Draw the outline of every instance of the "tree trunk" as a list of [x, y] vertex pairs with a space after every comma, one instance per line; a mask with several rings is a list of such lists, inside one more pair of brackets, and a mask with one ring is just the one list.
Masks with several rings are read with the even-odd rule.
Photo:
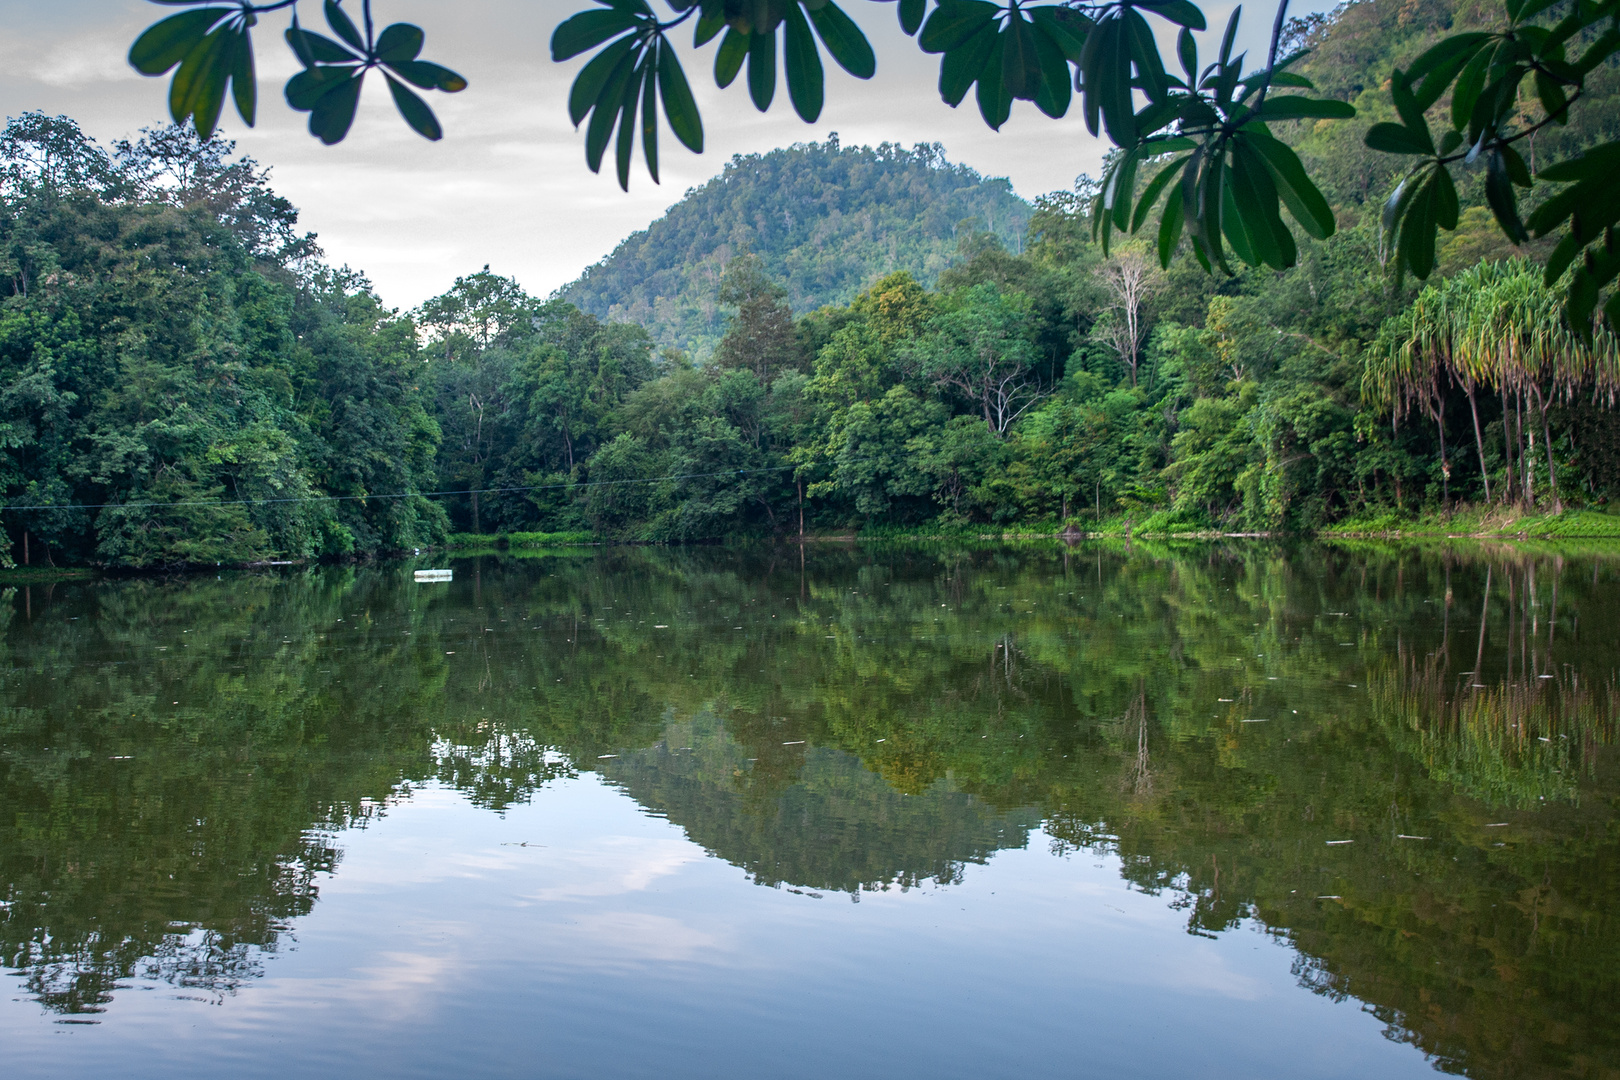
[[1505, 385], [1500, 390], [1504, 452], [1504, 482], [1506, 486], [1503, 494], [1504, 506], [1515, 501], [1517, 487], [1516, 468], [1514, 462], [1512, 421], [1508, 406], [1507, 391]]
[[1484, 488], [1484, 497], [1488, 504], [1491, 500], [1488, 472], [1484, 451], [1482, 435], [1478, 415], [1473, 384], [1470, 381], [1467, 385], [1467, 393], [1470, 404], [1474, 432], [1476, 436], [1476, 445], [1481, 469]]
[[1437, 424], [1441, 460], [1443, 493], [1442, 505], [1443, 509], [1449, 507], [1449, 479], [1451, 470], [1446, 449], [1444, 421], [1444, 401], [1442, 396], [1437, 392], [1436, 396], [1437, 402], [1434, 414]]
[[1549, 486], [1552, 497], [1554, 513], [1561, 513], [1563, 508], [1558, 490], [1550, 430], [1544, 398], [1539, 387], [1534, 386], [1543, 434], [1544, 445], [1549, 471]]
[[1529, 412], [1522, 391], [1516, 395], [1515, 411], [1516, 415], [1516, 426], [1519, 430], [1521, 442], [1520, 451], [1520, 459], [1523, 472], [1523, 482], [1527, 507], [1533, 508], [1535, 504], [1533, 468], [1534, 440], [1534, 428], [1526, 434], [1524, 423], [1524, 413]]

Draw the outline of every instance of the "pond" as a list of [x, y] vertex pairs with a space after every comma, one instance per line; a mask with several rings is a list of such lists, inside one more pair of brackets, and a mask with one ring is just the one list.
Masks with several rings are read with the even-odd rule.
[[1620, 1074], [1620, 756], [1620, 552], [1511, 546], [1140, 544], [968, 548], [845, 545], [595, 549], [450, 560], [452, 581], [414, 581], [419, 562], [13, 587], [0, 600], [0, 1023], [6, 1076], [896, 1077], [1613, 1076]]

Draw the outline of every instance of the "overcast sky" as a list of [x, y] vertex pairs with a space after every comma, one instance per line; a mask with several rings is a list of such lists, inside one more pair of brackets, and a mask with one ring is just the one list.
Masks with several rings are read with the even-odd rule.
[[[1085, 132], [1078, 105], [1056, 122], [1020, 101], [1000, 133], [987, 129], [970, 97], [955, 111], [941, 103], [935, 90], [938, 58], [923, 55], [898, 29], [894, 4], [852, 0], [844, 5], [865, 29], [878, 54], [878, 75], [865, 83], [847, 76], [828, 59], [827, 108], [813, 126], [798, 120], [781, 86], [769, 114], [754, 111], [741, 78], [724, 92], [712, 84], [713, 42], [685, 65], [705, 118], [706, 152], [692, 156], [664, 129], [660, 142], [663, 184], [651, 184], [638, 159], [628, 195], [619, 190], [610, 162], [595, 176], [584, 165], [582, 137], [566, 119], [566, 92], [583, 59], [559, 65], [549, 62], [549, 35], [560, 20], [589, 5], [581, 0], [373, 0], [379, 22], [412, 21], [428, 31], [424, 55], [466, 75], [471, 87], [460, 95], [429, 95], [447, 132], [441, 143], [428, 143], [404, 127], [381, 84], [368, 82], [355, 128], [341, 145], [323, 148], [305, 129], [306, 117], [287, 108], [279, 88], [298, 67], [280, 37], [285, 15], [268, 15], [257, 34], [261, 98], [257, 128], [246, 129], [227, 104], [225, 132], [273, 172], [273, 186], [301, 209], [303, 226], [317, 232], [330, 260], [366, 271], [388, 304], [411, 307], [486, 263], [541, 296], [571, 280], [630, 233], [646, 226], [686, 191], [716, 175], [733, 154], [759, 152], [836, 133], [847, 144], [940, 142], [950, 158], [990, 176], [1006, 176], [1024, 198], [1071, 186], [1078, 173], [1096, 172], [1104, 147]], [[166, 121], [166, 80], [141, 77], [125, 62], [129, 45], [144, 27], [175, 10], [139, 0], [0, 0], [0, 102], [7, 116], [33, 109], [70, 115], [104, 143]], [[1244, 35], [1253, 58], [1261, 57], [1272, 11], [1251, 6]], [[304, 0], [305, 23], [322, 29], [317, 0]], [[1217, 30], [1231, 8], [1225, 3], [1205, 5]], [[1329, 5], [1298, 4], [1299, 12]]]

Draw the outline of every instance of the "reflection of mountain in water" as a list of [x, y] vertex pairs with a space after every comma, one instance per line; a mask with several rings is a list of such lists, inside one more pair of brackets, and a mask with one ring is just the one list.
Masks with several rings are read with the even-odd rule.
[[1297, 948], [1301, 983], [1319, 993], [1357, 998], [1446, 1068], [1479, 1077], [1616, 1075], [1620, 1043], [1611, 1008], [1620, 988], [1620, 760], [1616, 760], [1620, 607], [1609, 564], [1478, 553], [1212, 547], [1182, 555], [1138, 544], [1132, 551], [818, 552], [611, 551], [587, 558], [466, 564], [452, 588], [413, 591], [395, 570], [325, 569], [288, 577], [80, 585], [0, 607], [0, 957], [50, 1009], [70, 1014], [102, 1009], [124, 981], [140, 976], [220, 995], [240, 987], [317, 899], [318, 874], [337, 864], [340, 830], [366, 823], [420, 781], [446, 783], [492, 811], [527, 799], [550, 778], [590, 767], [761, 883], [846, 891], [959, 880], [966, 865], [1025, 842], [1037, 819], [1058, 845], [1117, 853], [1130, 883], [1186, 910], [1190, 932], [1218, 934], [1253, 919]]
[[896, 886], [907, 888], [930, 881], [940, 884], [960, 883], [965, 863], [983, 863], [998, 849], [1023, 846], [1041, 818], [1037, 810], [1000, 811], [942, 779], [919, 795], [900, 794], [850, 754], [834, 749], [797, 747], [803, 761], [792, 783], [755, 785], [746, 749], [729, 740], [718, 722], [708, 713], [691, 724], [672, 724], [661, 744], [614, 760], [604, 774], [645, 808], [681, 826], [695, 843], [747, 871], [759, 885], [785, 884], [855, 893]]

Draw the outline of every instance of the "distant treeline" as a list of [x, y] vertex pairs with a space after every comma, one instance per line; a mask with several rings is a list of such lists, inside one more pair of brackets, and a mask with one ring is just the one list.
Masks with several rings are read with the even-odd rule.
[[[592, 533], [603, 538], [669, 541], [817, 531], [1029, 527], [1126, 517], [1138, 528], [1308, 531], [1359, 514], [1415, 512], [1463, 499], [1598, 505], [1620, 492], [1620, 437], [1603, 397], [1554, 372], [1496, 394], [1435, 372], [1364, 395], [1365, 376], [1413, 326], [1422, 283], [1396, 283], [1380, 263], [1379, 209], [1400, 162], [1361, 147], [1361, 130], [1379, 118], [1369, 86], [1456, 20], [1447, 4], [1369, 0], [1293, 26], [1294, 37], [1318, 50], [1303, 66], [1322, 92], [1355, 101], [1364, 116], [1350, 123], [1279, 123], [1335, 204], [1340, 229], [1327, 242], [1302, 241], [1298, 268], [1213, 277], [1185, 258], [1166, 271], [1130, 242], [1105, 253], [1090, 238], [1091, 187], [1038, 199], [1017, 254], [991, 231], [960, 230], [954, 262], [930, 290], [903, 271], [876, 278], [850, 302], [795, 315], [781, 269], [760, 253], [731, 256], [717, 286], [726, 332], [702, 362], [655, 342], [643, 325], [604, 322], [559, 299], [539, 300], [486, 268], [408, 315], [386, 309], [357, 272], [331, 269], [255, 162], [171, 128], [104, 151], [65, 119], [25, 114], [0, 135], [0, 472], [10, 559], [141, 566], [388, 552], [437, 544], [452, 532]], [[1537, 250], [1507, 247], [1473, 185], [1464, 185], [1462, 223], [1440, 250], [1442, 275], [1480, 272], [1522, 297], [1540, 290]], [[1537, 136], [1544, 160], [1574, 151], [1620, 123], [1611, 93], [1568, 127]], [[862, 157], [864, 171], [939, 166], [894, 154]]]

